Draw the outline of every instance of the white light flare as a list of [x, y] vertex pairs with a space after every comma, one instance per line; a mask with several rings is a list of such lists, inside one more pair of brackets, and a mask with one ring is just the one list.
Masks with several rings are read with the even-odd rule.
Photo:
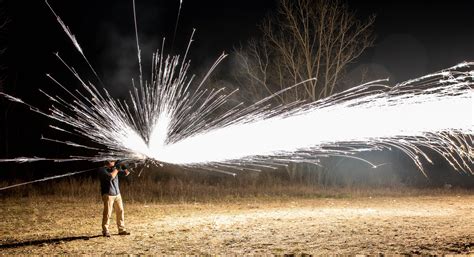
[[148, 157], [159, 161], [159, 153], [163, 152], [165, 148], [166, 142], [170, 128], [171, 121], [172, 117], [167, 109], [165, 111], [159, 114], [158, 117], [152, 127], [150, 137], [148, 144]]
[[[408, 99], [398, 98], [373, 99], [373, 101], [355, 106], [348, 106], [349, 102], [311, 110], [305, 110], [289, 117], [281, 116], [274, 117], [259, 121], [230, 125], [226, 127], [213, 129], [185, 139], [160, 149], [150, 149], [151, 152], [156, 152], [160, 161], [184, 165], [189, 164], [203, 164], [209, 162], [222, 162], [255, 156], [270, 155], [284, 155], [303, 150], [342, 143], [381, 140], [389, 140], [394, 137], [422, 137], [427, 133], [435, 133], [455, 130], [460, 133], [473, 134], [472, 110], [467, 107], [472, 105], [472, 92], [457, 96], [449, 96], [438, 99], [423, 95], [416, 96]], [[362, 97], [356, 101], [365, 101]], [[389, 103], [400, 99], [398, 103]]]
[[[401, 149], [411, 157], [421, 170], [424, 170], [418, 156], [425, 156], [427, 161], [431, 161], [418, 146], [424, 146], [441, 153], [454, 167], [471, 171], [472, 162], [473, 102], [472, 77], [457, 74], [453, 72], [443, 72], [436, 74], [432, 74], [423, 79], [410, 81], [391, 88], [370, 84], [346, 91], [313, 104], [308, 104], [290, 111], [290, 116], [286, 111], [269, 118], [258, 118], [270, 115], [259, 113], [255, 116], [251, 113], [236, 122], [225, 124], [182, 139], [159, 150], [150, 149], [160, 161], [182, 165], [198, 166], [210, 163], [222, 163], [240, 160], [262, 162], [271, 164], [272, 160], [264, 157], [283, 157], [291, 161], [293, 156], [298, 161], [307, 161], [311, 159], [311, 151], [316, 157], [325, 153], [348, 156], [361, 151], [395, 147]], [[349, 150], [325, 150], [325, 148], [343, 147], [347, 145], [353, 148]], [[430, 88], [419, 82], [429, 80]], [[333, 102], [341, 97], [349, 100]], [[444, 77], [451, 77], [451, 80], [438, 80]], [[298, 157], [298, 152], [303, 152], [305, 157]], [[451, 139], [449, 135], [457, 137], [458, 141]], [[465, 159], [461, 163], [457, 158]]]

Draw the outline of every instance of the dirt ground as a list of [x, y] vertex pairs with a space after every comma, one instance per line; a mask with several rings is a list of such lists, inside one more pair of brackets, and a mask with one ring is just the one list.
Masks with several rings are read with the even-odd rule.
[[459, 195], [424, 197], [378, 197], [299, 199], [252, 199], [229, 203], [161, 204], [126, 204], [126, 221], [130, 236], [118, 236], [114, 227], [112, 238], [99, 237], [102, 206], [99, 202], [94, 203], [52, 200], [43, 200], [19, 202], [6, 201], [0, 202], [0, 254], [7, 254], [213, 254], [253, 254], [257, 253], [288, 254], [343, 254], [412, 253], [419, 254], [474, 253], [474, 195]]

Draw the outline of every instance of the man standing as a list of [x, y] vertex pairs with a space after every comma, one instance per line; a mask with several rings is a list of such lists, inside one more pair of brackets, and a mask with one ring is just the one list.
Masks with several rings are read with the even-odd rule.
[[111, 217], [113, 209], [115, 209], [117, 226], [118, 226], [119, 235], [131, 235], [125, 228], [124, 221], [124, 211], [123, 204], [119, 188], [119, 179], [118, 173], [124, 173], [126, 177], [130, 173], [125, 165], [120, 165], [119, 161], [107, 160], [109, 161], [105, 161], [104, 166], [99, 168], [98, 172], [100, 180], [102, 198], [104, 205], [102, 224], [102, 232], [104, 237], [110, 237], [109, 226], [110, 217]]

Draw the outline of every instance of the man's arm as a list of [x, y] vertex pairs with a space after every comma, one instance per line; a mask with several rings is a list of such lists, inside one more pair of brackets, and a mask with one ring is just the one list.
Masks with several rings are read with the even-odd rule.
[[126, 168], [123, 170], [125, 174], [125, 176], [128, 176], [130, 173], [128, 169]]
[[99, 172], [101, 180], [110, 180], [116, 177], [119, 171], [115, 168], [112, 169], [112, 172], [108, 172], [108, 170], [104, 167], [105, 168], [100, 168]]
[[130, 174], [130, 173], [128, 169], [128, 166], [124, 163], [121, 161], [117, 161], [116, 166], [117, 169], [119, 169], [119, 171], [124, 173], [126, 177], [127, 176]]
[[112, 179], [116, 177], [119, 172], [119, 170], [118, 169], [114, 167], [111, 173], [109, 173], [112, 178]]

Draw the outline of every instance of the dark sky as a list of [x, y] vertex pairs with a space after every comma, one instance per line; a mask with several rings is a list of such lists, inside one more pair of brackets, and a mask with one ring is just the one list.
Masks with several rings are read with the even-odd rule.
[[[474, 60], [474, 0], [444, 2], [424, 1], [377, 1], [353, 0], [347, 2], [362, 20], [376, 13], [375, 32], [377, 37], [375, 46], [367, 51], [352, 68], [352, 73], [358, 73], [360, 66], [369, 67], [381, 78], [389, 77], [396, 82], [411, 78], [454, 65], [465, 60]], [[175, 44], [171, 47], [179, 0], [136, 0], [139, 31], [145, 66], [150, 62], [151, 51], [160, 47], [162, 38], [166, 37], [167, 50], [182, 54], [193, 28], [197, 29], [191, 55], [194, 71], [207, 68], [222, 51], [231, 52], [234, 47], [259, 34], [257, 24], [276, 8], [276, 0], [241, 0], [237, 1], [209, 0], [184, 0]], [[1, 42], [9, 48], [6, 54], [1, 61], [7, 68], [7, 79], [2, 90], [45, 109], [49, 104], [42, 95], [38, 95], [38, 88], [55, 91], [54, 87], [44, 74], [49, 73], [74, 88], [74, 79], [52, 54], [57, 51], [82, 74], [93, 81], [93, 77], [43, 1], [37, 0], [0, 0], [6, 14], [11, 21]], [[103, 0], [99, 1], [83, 0], [50, 0], [49, 2], [76, 36], [85, 53], [108, 87], [121, 94], [127, 91], [132, 76], [136, 76], [137, 69], [132, 7], [131, 0]], [[42, 149], [54, 150], [52, 146], [38, 143], [42, 134], [47, 134], [49, 121], [32, 113], [17, 105], [1, 102], [3, 113], [2, 123], [8, 123], [0, 135], [3, 147], [0, 151], [2, 157], [42, 155]], [[25, 149], [25, 142], [32, 145]]]
[[[396, 82], [448, 67], [465, 60], [474, 60], [474, 1], [458, 1], [450, 3], [434, 3], [430, 1], [374, 1], [353, 0], [348, 2], [351, 9], [355, 11], [362, 20], [372, 14], [376, 14], [375, 33], [377, 37], [376, 45], [367, 51], [359, 60], [358, 64], [370, 65], [380, 72], [380, 76], [388, 75]], [[76, 0], [61, 1], [50, 0], [51, 4], [77, 37], [86, 54], [107, 84], [127, 84], [136, 67], [135, 48], [131, 0], [104, 0], [100, 1]], [[182, 53], [193, 28], [197, 30], [191, 54], [194, 69], [207, 65], [223, 51], [230, 52], [236, 46], [259, 34], [256, 24], [267, 14], [275, 10], [276, 4], [275, 0], [242, 1], [201, 0], [197, 1], [184, 0], [178, 31], [173, 48], [175, 53]], [[43, 74], [47, 72], [62, 73], [51, 53], [57, 51], [78, 68], [84, 68], [72, 46], [43, 1], [19, 0], [6, 0], [6, 12], [12, 21], [8, 33], [9, 60], [10, 74], [20, 77], [34, 78], [36, 84], [45, 82]], [[137, 0], [137, 13], [144, 60], [149, 62], [152, 50], [160, 47], [162, 38], [166, 37], [168, 50], [170, 50], [179, 0]]]
[[349, 1], [350, 6], [357, 10], [362, 17], [374, 12], [377, 16], [375, 24], [375, 32], [377, 39], [374, 47], [366, 52], [361, 61], [377, 66], [390, 76], [392, 80], [398, 82], [455, 65], [460, 62], [474, 60], [474, 16], [472, 12], [474, 8], [474, 1], [465, 1], [439, 2], [428, 1]]
[[[377, 14], [375, 32], [377, 39], [375, 47], [369, 50], [358, 62], [377, 66], [388, 74], [396, 81], [402, 80], [447, 67], [465, 60], [474, 60], [474, 1], [456, 1], [451, 3], [427, 1], [373, 1], [353, 0], [348, 2], [351, 9], [355, 11], [362, 20], [373, 14]], [[135, 55], [133, 21], [131, 0], [104, 0], [100, 1], [76, 0], [61, 1], [50, 0], [51, 4], [77, 37], [85, 52], [104, 79], [113, 83], [117, 81], [114, 77], [124, 69], [133, 70], [136, 64], [130, 61]], [[179, 27], [173, 48], [174, 52], [181, 53], [193, 28], [197, 29], [191, 57], [195, 66], [207, 64], [223, 51], [230, 52], [234, 46], [244, 43], [251, 37], [260, 35], [256, 25], [268, 13], [274, 11], [277, 2], [273, 0], [262, 0], [256, 1], [184, 0]], [[75, 64], [80, 62], [76, 61], [72, 46], [43, 1], [19, 0], [7, 0], [7, 14], [11, 16], [9, 43], [10, 53], [15, 57], [11, 66], [12, 70], [25, 72], [34, 67], [42, 67], [41, 73], [50, 72], [63, 72], [54, 66], [55, 60], [49, 54], [57, 51], [66, 56]], [[140, 37], [146, 61], [151, 51], [159, 47], [162, 38], [167, 37], [167, 47], [171, 44], [179, 0], [136, 0]]]

